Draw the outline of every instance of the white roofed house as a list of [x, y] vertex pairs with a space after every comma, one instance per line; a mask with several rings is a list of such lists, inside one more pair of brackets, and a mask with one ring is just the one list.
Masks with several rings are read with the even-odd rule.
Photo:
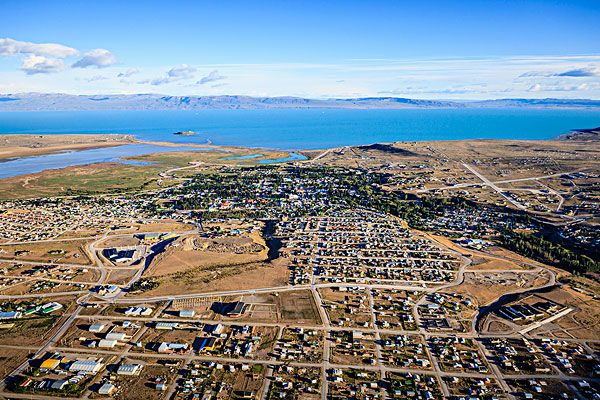
[[187, 350], [189, 346], [187, 343], [173, 343], [163, 342], [158, 346], [157, 351], [160, 353], [179, 352]]
[[118, 341], [114, 340], [101, 339], [100, 341], [99, 339], [97, 346], [100, 348], [111, 348], [115, 347], [118, 343]]
[[113, 340], [120, 341], [127, 340], [128, 336], [124, 333], [120, 332], [108, 332], [107, 334], [106, 332], [105, 339], [108, 340]]
[[81, 372], [86, 374], [90, 374], [99, 372], [103, 367], [103, 363], [95, 361], [75, 361], [70, 364], [68, 370], [71, 372]]
[[124, 312], [125, 315], [132, 316], [148, 316], [152, 314], [152, 308], [146, 307], [132, 307], [134, 306], [127, 308]]
[[104, 330], [105, 326], [105, 324], [101, 323], [95, 323], [91, 325], [90, 326], [88, 330], [90, 331], [88, 332], [98, 333], [102, 332]]
[[179, 313], [179, 317], [182, 318], [193, 318], [195, 315], [195, 311], [193, 310], [180, 310]]
[[117, 372], [118, 375], [127, 375], [129, 376], [134, 375], [138, 375], [141, 371], [143, 366], [140, 364], [130, 363], [126, 363], [128, 364], [122, 364], [118, 367]]
[[98, 389], [98, 393], [101, 395], [111, 395], [116, 391], [116, 387], [113, 384], [106, 382]]

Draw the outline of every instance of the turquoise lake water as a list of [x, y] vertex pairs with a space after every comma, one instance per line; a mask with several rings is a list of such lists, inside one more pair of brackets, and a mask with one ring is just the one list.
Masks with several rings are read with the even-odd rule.
[[[208, 138], [213, 144], [286, 149], [313, 149], [380, 142], [488, 138], [501, 139], [550, 139], [576, 128], [590, 128], [600, 126], [600, 110], [474, 109], [416, 109], [394, 110], [294, 110], [213, 110], [191, 111], [87, 111], [65, 112], [0, 112], [0, 133], [58, 134], [63, 133], [128, 133], [145, 140], [185, 143], [205, 143]], [[199, 135], [179, 136], [171, 133], [183, 130], [198, 131]]]

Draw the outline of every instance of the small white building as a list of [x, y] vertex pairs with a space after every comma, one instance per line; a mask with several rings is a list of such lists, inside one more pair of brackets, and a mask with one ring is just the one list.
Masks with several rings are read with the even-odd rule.
[[98, 393], [101, 395], [111, 395], [116, 391], [116, 387], [112, 384], [107, 382], [108, 383], [105, 383], [99, 388]]
[[98, 343], [97, 347], [102, 348], [113, 348], [116, 346], [118, 342], [116, 340], [112, 340], [102, 339], [98, 341]]
[[102, 323], [95, 323], [89, 326], [89, 332], [97, 333], [101, 333], [105, 328], [106, 325]]
[[102, 363], [95, 361], [74, 361], [69, 367], [69, 372], [81, 372], [86, 374], [97, 373], [102, 369], [103, 365]]
[[195, 311], [193, 310], [180, 310], [179, 313], [179, 317], [182, 318], [193, 318], [195, 315]]
[[133, 364], [121, 364], [117, 370], [116, 374], [121, 375], [126, 375], [128, 376], [137, 375], [141, 372], [142, 366], [141, 364], [137, 364], [131, 363]]

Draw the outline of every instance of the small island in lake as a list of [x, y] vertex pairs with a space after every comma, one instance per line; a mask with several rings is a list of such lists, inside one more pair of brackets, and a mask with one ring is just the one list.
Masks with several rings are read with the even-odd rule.
[[179, 131], [174, 133], [174, 135], [188, 136], [197, 135], [198, 133], [198, 132], [187, 130], [189, 131]]

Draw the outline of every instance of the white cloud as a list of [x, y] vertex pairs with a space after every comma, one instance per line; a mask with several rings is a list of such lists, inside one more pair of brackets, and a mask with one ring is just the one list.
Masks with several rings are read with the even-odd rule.
[[584, 67], [582, 68], [575, 68], [559, 72], [530, 71], [524, 73], [519, 76], [519, 78], [538, 77], [560, 77], [583, 78], [600, 76], [600, 69], [592, 67]]
[[180, 66], [170, 69], [167, 73], [168, 76], [172, 78], [181, 79], [193, 78], [193, 74], [197, 71], [194, 67], [189, 66], [186, 64], [181, 64]]
[[122, 78], [127, 77], [131, 77], [131, 76], [139, 73], [140, 72], [139, 69], [131, 68], [132, 69], [127, 69], [127, 70], [118, 74], [117, 77]]
[[0, 55], [4, 55], [4, 56], [24, 54], [26, 55], [31, 54], [38, 56], [43, 56], [53, 58], [64, 58], [77, 55], [78, 51], [73, 48], [59, 44], [51, 43], [35, 43], [15, 40], [10, 38], [2, 38], [0, 41]]
[[57, 72], [64, 69], [64, 64], [61, 59], [51, 58], [43, 56], [33, 55], [28, 55], [23, 61], [21, 68], [26, 74], [31, 75], [43, 73], [48, 73]]
[[194, 77], [194, 73], [196, 72], [196, 68], [190, 66], [186, 64], [181, 64], [180, 66], [174, 67], [167, 71], [164, 77], [152, 79], [148, 79], [137, 82], [140, 84], [145, 84], [149, 83], [156, 86], [166, 84], [177, 81], [186, 79], [190, 79]]
[[84, 54], [83, 58], [76, 62], [71, 66], [74, 68], [85, 68], [89, 67], [94, 66], [98, 68], [104, 68], [113, 65], [117, 62], [116, 56], [108, 50], [99, 48], [98, 49], [94, 49]]
[[569, 92], [582, 91], [586, 91], [590, 89], [590, 85], [588, 83], [584, 83], [577, 85], [559, 85], [561, 84], [544, 85], [537, 83], [527, 89], [528, 92]]
[[15, 40], [10, 38], [2, 38], [0, 41], [0, 55], [5, 56], [15, 56], [19, 55], [24, 56], [20, 69], [29, 75], [51, 73], [60, 71], [64, 69], [64, 58], [77, 55], [78, 51], [73, 48], [59, 44], [53, 43], [35, 43]]
[[226, 79], [227, 77], [220, 75], [217, 70], [213, 70], [212, 72], [200, 79], [197, 83], [197, 84], [201, 85], [212, 82]]
[[90, 83], [93, 82], [97, 81], [106, 80], [108, 79], [108, 77], [100, 75], [97, 75], [86, 79], [85, 80]]
[[542, 91], [542, 87], [541, 85], [536, 83], [528, 88], [527, 91], [532, 92], [538, 92]]

